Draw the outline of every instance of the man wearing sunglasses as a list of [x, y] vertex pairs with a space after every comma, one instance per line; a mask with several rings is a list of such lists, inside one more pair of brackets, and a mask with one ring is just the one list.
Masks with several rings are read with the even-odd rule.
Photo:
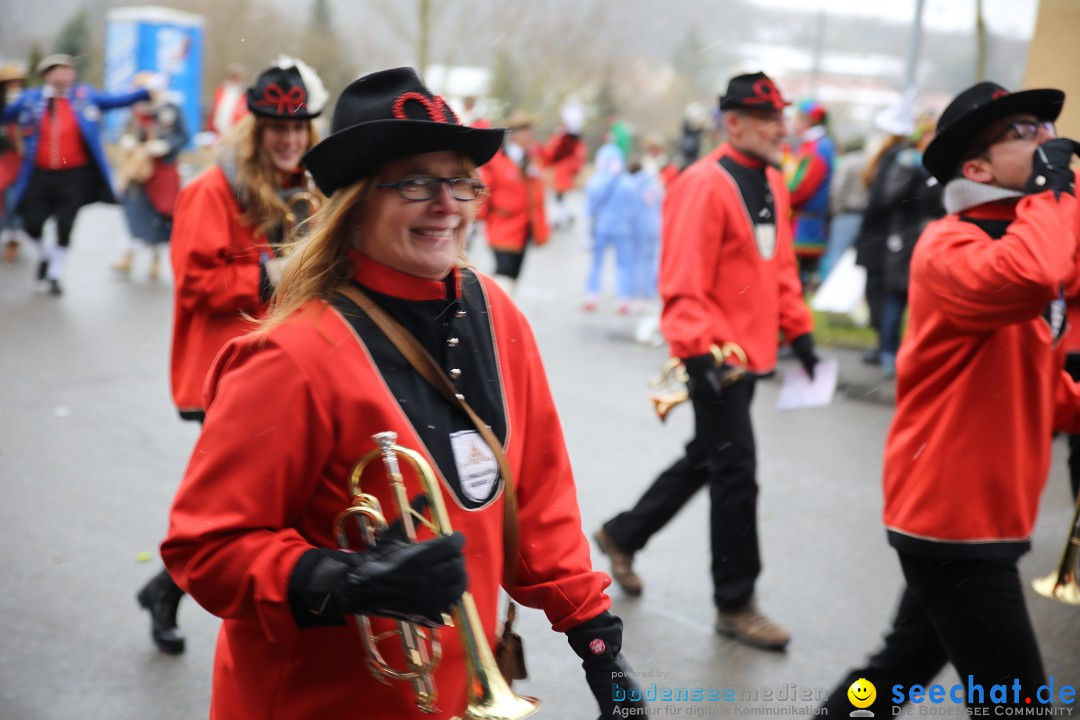
[[911, 264], [909, 325], [898, 356], [897, 406], [884, 451], [884, 517], [889, 543], [897, 551], [906, 582], [894, 622], [882, 649], [841, 681], [824, 705], [838, 715], [851, 709], [846, 693], [852, 682], [864, 677], [879, 689], [872, 711], [887, 717], [929, 685], [948, 661], [954, 665], [964, 687], [945, 701], [971, 707], [995, 704], [994, 685], [1009, 687], [1003, 705], [1045, 704], [1036, 691], [1047, 679], [1024, 600], [1017, 563], [1027, 551], [1049, 465], [1052, 431], [1080, 429], [1080, 392], [1064, 371], [1064, 286], [1074, 273], [1078, 211], [1070, 162], [1078, 146], [1071, 139], [1057, 139], [1053, 123], [1061, 111], [1065, 94], [1052, 88], [1011, 93], [987, 81], [959, 94], [941, 115], [936, 137], [924, 153], [924, 166], [943, 184], [947, 216], [928, 225], [915, 248]]

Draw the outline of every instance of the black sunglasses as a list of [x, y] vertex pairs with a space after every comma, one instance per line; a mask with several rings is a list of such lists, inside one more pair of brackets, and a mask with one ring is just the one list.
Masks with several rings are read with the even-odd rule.
[[484, 195], [487, 189], [483, 183], [473, 178], [467, 177], [442, 178], [434, 177], [409, 177], [394, 183], [380, 183], [376, 187], [380, 189], [395, 189], [402, 198], [411, 201], [425, 201], [433, 199], [438, 193], [441, 185], [446, 183], [453, 198], [460, 201], [475, 201]]

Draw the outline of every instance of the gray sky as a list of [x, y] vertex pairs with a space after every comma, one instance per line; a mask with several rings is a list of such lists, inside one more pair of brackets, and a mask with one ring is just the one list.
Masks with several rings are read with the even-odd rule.
[[[844, 13], [873, 16], [902, 21], [913, 19], [916, 4], [915, 0], [752, 0], [759, 5], [803, 10], [822, 9], [829, 13]], [[1033, 33], [1038, 0], [983, 0], [985, 22], [991, 31], [1019, 38], [1030, 38]], [[939, 30], [966, 30], [974, 27], [976, 0], [925, 0], [924, 26]]]

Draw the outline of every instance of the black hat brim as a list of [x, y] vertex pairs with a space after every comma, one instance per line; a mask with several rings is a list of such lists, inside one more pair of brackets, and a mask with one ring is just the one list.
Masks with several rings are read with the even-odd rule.
[[462, 153], [478, 166], [488, 162], [501, 147], [505, 134], [503, 128], [479, 128], [438, 122], [391, 119], [362, 123], [331, 135], [310, 150], [302, 160], [322, 192], [327, 195], [368, 175], [388, 161], [417, 154], [450, 150]]
[[719, 109], [723, 112], [734, 110], [765, 111], [770, 111], [779, 110], [793, 104], [785, 99], [781, 99], [781, 107], [778, 108], [773, 105], [766, 105], [762, 103], [756, 103], [756, 104], [744, 102], [746, 98], [726, 96], [719, 96]]
[[321, 111], [313, 113], [298, 113], [294, 115], [285, 116], [272, 113], [268, 113], [260, 109], [253, 108], [249, 103], [248, 108], [252, 115], [266, 119], [289, 120], [313, 120], [317, 118], [321, 115]]
[[1062, 91], [1054, 89], [1035, 89], [1012, 93], [1001, 97], [966, 114], [937, 134], [924, 153], [923, 162], [925, 168], [941, 182], [945, 183], [952, 179], [958, 165], [969, 150], [972, 138], [990, 123], [1006, 116], [1019, 113], [1030, 113], [1042, 120], [1056, 120], [1061, 112], [1065, 97]]

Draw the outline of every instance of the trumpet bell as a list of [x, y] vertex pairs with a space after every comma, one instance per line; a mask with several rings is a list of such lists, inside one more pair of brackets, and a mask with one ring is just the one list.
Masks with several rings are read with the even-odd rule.
[[1080, 605], [1080, 585], [1077, 581], [1075, 574], [1064, 578], [1055, 572], [1045, 577], [1037, 579], [1032, 582], [1033, 589], [1041, 596], [1071, 605]]
[[1068, 537], [1057, 568], [1047, 576], [1034, 580], [1031, 587], [1040, 595], [1069, 605], [1080, 606], [1080, 585], [1077, 577], [1080, 554], [1080, 498], [1078, 498], [1074, 511], [1070, 533]]
[[685, 389], [668, 394], [663, 394], [653, 393], [650, 397], [655, 412], [662, 423], [666, 422], [666, 418], [673, 409], [688, 399], [688, 393]]
[[669, 413], [680, 404], [688, 400], [689, 396], [686, 384], [689, 379], [685, 368], [679, 358], [670, 358], [665, 364], [659, 377], [650, 380], [650, 399], [653, 404], [654, 409], [661, 422], [665, 422]]

